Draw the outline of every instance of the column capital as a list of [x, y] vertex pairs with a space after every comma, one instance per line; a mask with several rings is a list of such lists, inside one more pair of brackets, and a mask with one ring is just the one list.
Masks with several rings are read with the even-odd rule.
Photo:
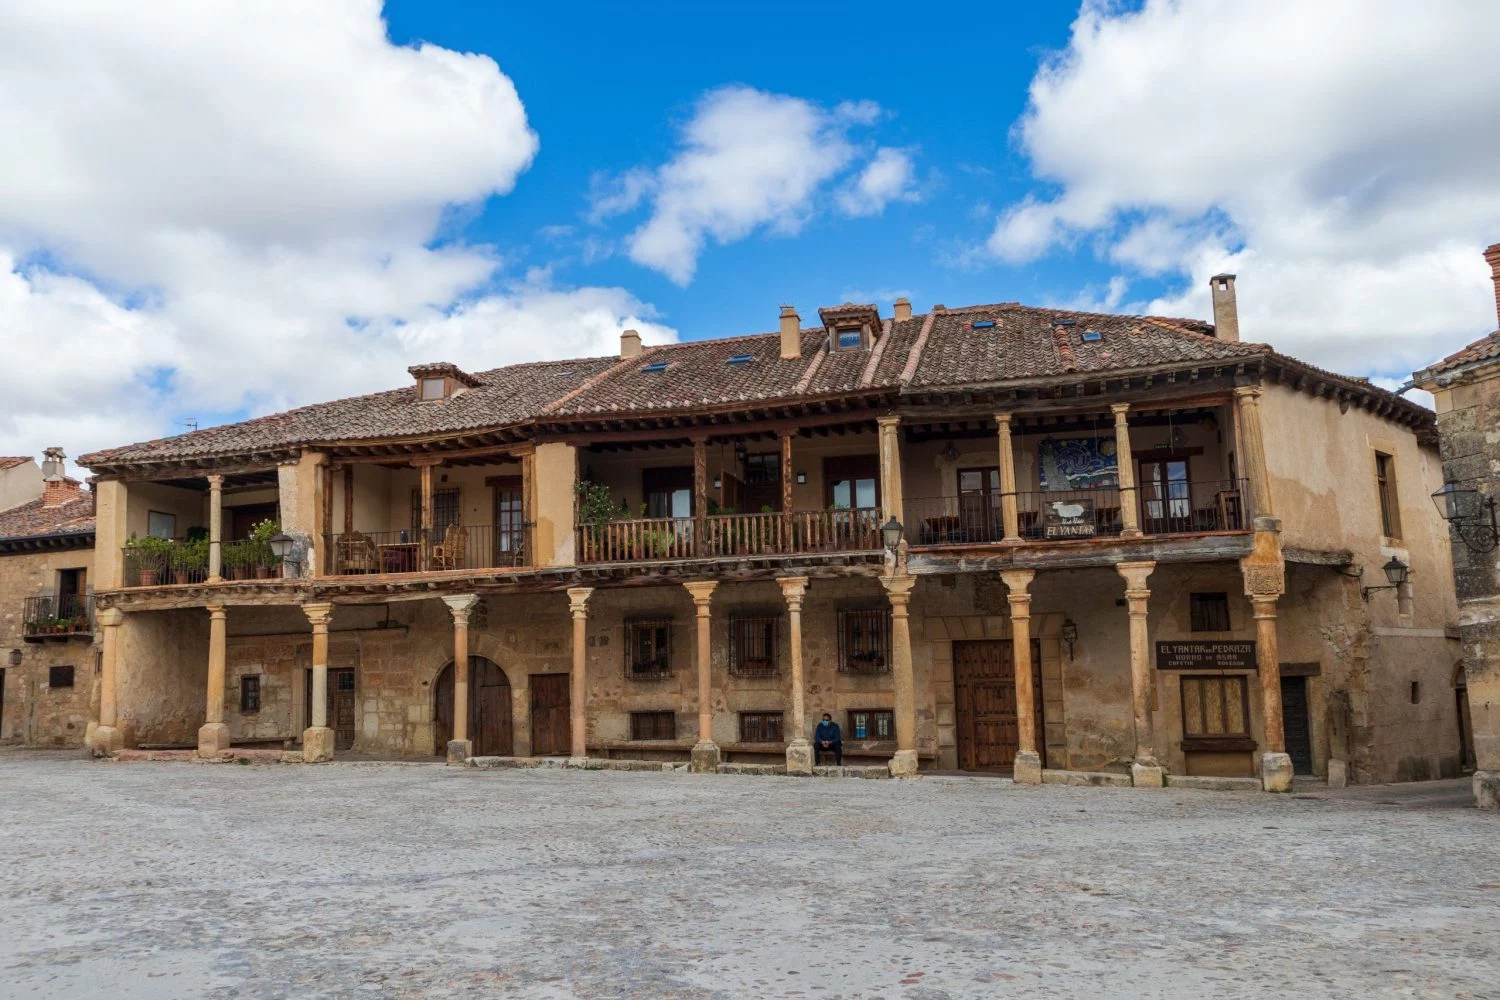
[[122, 624], [125, 614], [120, 608], [110, 607], [101, 609], [96, 612], [96, 620], [99, 625], [106, 628], [116, 627]]
[[1026, 595], [1029, 601], [1028, 589], [1036, 575], [1036, 571], [1032, 569], [1008, 569], [1000, 571], [999, 575], [1010, 591], [1013, 599], [1016, 595]]
[[303, 612], [315, 630], [321, 628], [326, 630], [335, 607], [332, 603], [324, 602], [322, 603], [311, 603], [302, 605]]
[[889, 414], [877, 417], [877, 425], [883, 429], [886, 428], [894, 428], [900, 425], [901, 419], [899, 415]]
[[1250, 598], [1252, 605], [1252, 617], [1256, 619], [1268, 618], [1274, 620], [1277, 616], [1277, 606], [1280, 595], [1272, 594], [1251, 594]]
[[809, 582], [807, 577], [793, 576], [795, 577], [778, 577], [777, 582], [781, 589], [784, 598], [788, 605], [800, 608], [801, 601], [806, 592]]
[[569, 599], [570, 610], [575, 618], [585, 617], [587, 604], [593, 592], [593, 588], [578, 587], [580, 588], [569, 588], [566, 592]]
[[416, 468], [431, 467], [435, 467], [443, 464], [444, 460], [442, 457], [430, 456], [414, 457], [409, 460], [409, 466]]
[[1140, 562], [1128, 562], [1116, 564], [1116, 569], [1126, 581], [1128, 598], [1133, 596], [1133, 592], [1140, 593], [1139, 599], [1144, 600], [1149, 594], [1147, 587], [1147, 579], [1154, 570], [1156, 565], [1155, 561], [1142, 561]]
[[204, 606], [209, 613], [211, 619], [225, 619], [227, 616], [227, 609], [225, 605], [219, 604], [212, 604]]
[[213, 489], [217, 489], [221, 488], [225, 477], [221, 474], [211, 474], [205, 477], [209, 485]]
[[1008, 430], [1013, 419], [1014, 414], [1007, 412], [1000, 412], [993, 415], [993, 418], [997, 424], [997, 429], [1003, 429]]
[[449, 609], [455, 624], [468, 624], [470, 614], [479, 601], [478, 595], [474, 594], [443, 596], [442, 600]]
[[1114, 414], [1117, 422], [1122, 422], [1129, 411], [1131, 404], [1124, 402], [1120, 402], [1111, 404], [1111, 410]]
[[904, 601], [908, 599], [916, 581], [916, 576], [909, 574], [897, 574], [879, 578], [893, 604], [898, 597]]
[[698, 608], [700, 614], [705, 613], [712, 599], [713, 594], [718, 585], [718, 581], [687, 581], [682, 584], [691, 596], [694, 603]]
[[1248, 400], [1255, 401], [1261, 394], [1261, 388], [1256, 385], [1241, 385], [1234, 387], [1234, 392], [1236, 396], [1243, 400]]

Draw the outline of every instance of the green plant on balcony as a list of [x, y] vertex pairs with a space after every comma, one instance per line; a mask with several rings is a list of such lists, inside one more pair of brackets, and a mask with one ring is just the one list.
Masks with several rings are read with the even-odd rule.
[[209, 545], [206, 534], [195, 538], [190, 531], [188, 541], [175, 547], [170, 554], [170, 560], [174, 584], [184, 584], [193, 582], [195, 576], [201, 579], [207, 568], [209, 559]]
[[599, 524], [616, 519], [625, 509], [622, 505], [617, 507], [612, 498], [608, 487], [588, 480], [581, 480], [576, 484], [578, 520], [580, 524], [587, 525]]
[[168, 569], [176, 545], [172, 540], [152, 536], [138, 537], [133, 532], [125, 547], [137, 573], [137, 586], [156, 586], [161, 577]]

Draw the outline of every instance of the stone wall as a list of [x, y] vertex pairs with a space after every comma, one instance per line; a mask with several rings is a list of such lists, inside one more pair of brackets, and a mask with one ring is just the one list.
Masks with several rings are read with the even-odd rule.
[[[93, 553], [88, 549], [0, 555], [0, 590], [4, 603], [0, 605], [0, 669], [3, 673], [3, 704], [0, 708], [0, 742], [34, 745], [82, 746], [89, 719], [91, 700], [96, 698], [96, 649], [92, 634], [31, 644], [23, 640], [24, 598], [38, 596], [56, 597], [59, 569], [92, 569]], [[53, 666], [73, 666], [72, 687], [50, 687], [50, 673]], [[20, 653], [20, 665], [11, 664], [12, 650]]]

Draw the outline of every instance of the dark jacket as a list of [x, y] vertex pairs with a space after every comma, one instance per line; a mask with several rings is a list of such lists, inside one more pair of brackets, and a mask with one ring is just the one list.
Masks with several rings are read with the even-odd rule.
[[841, 744], [841, 730], [837, 723], [829, 721], [820, 721], [815, 730], [813, 740], [814, 746], [820, 746], [825, 742], [832, 744]]

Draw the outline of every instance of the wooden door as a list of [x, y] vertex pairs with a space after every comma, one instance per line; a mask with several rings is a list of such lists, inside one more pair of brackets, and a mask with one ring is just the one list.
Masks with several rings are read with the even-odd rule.
[[495, 540], [494, 567], [524, 565], [529, 554], [524, 551], [525, 527], [521, 477], [497, 477], [491, 480], [494, 496], [494, 530]]
[[[1011, 770], [1019, 746], [1014, 665], [1011, 642], [1007, 640], [953, 642], [953, 658], [959, 767], [965, 770]], [[1031, 654], [1038, 753], [1043, 751], [1042, 701], [1039, 641], [1033, 639]]]
[[530, 676], [532, 744], [533, 756], [567, 755], [571, 749], [570, 724], [570, 677], [567, 673], [555, 674], [534, 674]]
[[[328, 673], [328, 687], [326, 701], [328, 726], [335, 731], [335, 750], [346, 751], [352, 748], [356, 733], [355, 674], [354, 668], [329, 668]], [[305, 675], [306, 725], [312, 726], [312, 671], [308, 670]]]
[[1281, 677], [1284, 736], [1287, 753], [1291, 758], [1295, 774], [1313, 774], [1313, 764], [1306, 678], [1301, 676]]
[[279, 519], [279, 504], [274, 503], [254, 504], [226, 508], [225, 513], [229, 514], [229, 525], [230, 533], [227, 540], [242, 540], [250, 537], [256, 525], [266, 520], [275, 521]]
[[[469, 657], [469, 690], [467, 731], [473, 756], [510, 756], [514, 754], [511, 691], [506, 674], [496, 663], [484, 657], [475, 655]], [[441, 671], [434, 688], [434, 754], [446, 755], [447, 744], [453, 737], [454, 695], [455, 675], [451, 662]]]

